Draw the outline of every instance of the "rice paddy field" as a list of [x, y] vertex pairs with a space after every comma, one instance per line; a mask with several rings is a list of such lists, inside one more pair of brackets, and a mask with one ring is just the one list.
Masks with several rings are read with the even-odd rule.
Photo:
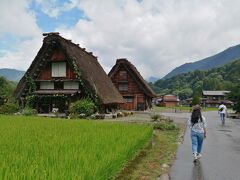
[[36, 117], [14, 116], [8, 116], [0, 115], [0, 179], [105, 179], [112, 179], [121, 169], [125, 165], [127, 161], [131, 160], [139, 151], [151, 139], [153, 130], [151, 126], [145, 125], [129, 124], [125, 123], [107, 122], [83, 120], [67, 120]]

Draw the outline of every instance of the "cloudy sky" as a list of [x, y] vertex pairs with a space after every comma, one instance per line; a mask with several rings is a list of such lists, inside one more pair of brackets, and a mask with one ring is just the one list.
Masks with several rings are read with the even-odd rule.
[[69, 39], [90, 51], [97, 56], [99, 61], [107, 73], [115, 63], [117, 58], [126, 58], [132, 62], [137, 68], [145, 79], [147, 79], [152, 76], [161, 78], [176, 67], [188, 62], [192, 62], [215, 54], [231, 46], [240, 44], [240, 15], [239, 11], [240, 5], [240, 0], [131, 0], [20, 0], [0, 0], [0, 68], [13, 68], [22, 70], [26, 70], [36, 55], [42, 44], [42, 33], [56, 31], [65, 38]]

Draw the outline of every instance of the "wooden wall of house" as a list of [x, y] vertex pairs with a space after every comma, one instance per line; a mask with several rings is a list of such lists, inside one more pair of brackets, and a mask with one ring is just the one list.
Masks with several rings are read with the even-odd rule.
[[225, 96], [211, 95], [206, 95], [202, 97], [209, 99], [207, 100], [225, 100], [226, 99]]
[[[132, 97], [134, 101], [130, 102], [126, 102], [125, 104], [121, 105], [121, 108], [127, 110], [135, 110], [139, 109], [139, 106], [143, 106], [144, 110], [147, 108], [147, 98], [143, 91], [140, 89], [134, 80], [128, 72], [127, 74], [127, 78], [125, 79], [121, 78], [120, 73], [120, 71], [126, 71], [123, 67], [119, 69], [118, 72], [113, 75], [111, 79], [116, 88], [117, 88], [124, 98], [125, 97]], [[122, 83], [128, 83], [128, 90], [126, 91], [120, 91], [119, 88], [119, 84]]]
[[45, 67], [43, 71], [41, 71], [40, 76], [39, 74], [38, 80], [51, 80], [52, 78], [52, 73], [51, 75], [52, 68], [51, 63], [54, 62], [66, 62], [66, 77], [60, 79], [75, 79], [76, 77], [76, 76], [73, 70], [67, 61], [66, 61], [64, 53], [62, 51], [56, 50], [51, 57], [49, 62], [46, 67]]
[[120, 107], [121, 109], [128, 110], [133, 110], [134, 108], [134, 104], [132, 103], [123, 103], [125, 104], [121, 104]]
[[161, 106], [168, 107], [172, 107], [177, 106], [177, 102], [163, 102], [162, 101]]
[[50, 59], [52, 61], [57, 61], [55, 62], [60, 61], [65, 61], [65, 54], [60, 50], [55, 50], [53, 53], [53, 54]]
[[118, 90], [118, 84], [121, 83], [128, 82], [128, 91], [122, 91], [121, 94], [123, 94], [123, 95], [131, 93], [132, 94], [143, 94], [143, 92], [139, 89], [137, 85], [133, 79], [129, 74], [127, 74], [127, 78], [126, 80], [122, 79], [121, 78], [119, 74], [120, 71], [124, 71], [126, 69], [122, 68], [118, 70], [118, 71], [111, 79], [114, 84], [117, 88]]

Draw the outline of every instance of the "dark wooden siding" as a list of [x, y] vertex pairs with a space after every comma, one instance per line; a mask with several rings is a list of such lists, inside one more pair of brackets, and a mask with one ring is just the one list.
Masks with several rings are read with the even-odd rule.
[[[122, 71], [126, 71], [123, 67], [121, 69], [120, 67], [116, 73], [115, 73], [111, 79], [113, 83], [122, 95], [124, 97], [132, 97], [132, 102], [127, 102], [120, 106], [124, 109], [127, 110], [144, 110], [147, 108], [146, 101], [146, 97], [145, 95], [138, 86], [137, 84], [128, 72], [127, 73], [127, 79], [123, 78], [122, 78], [121, 74], [123, 74]], [[128, 84], [128, 90], [126, 91], [120, 91], [119, 88], [119, 84]]]
[[50, 59], [52, 60], [50, 61], [65, 61], [65, 57], [64, 53], [60, 50], [55, 50], [53, 54]]

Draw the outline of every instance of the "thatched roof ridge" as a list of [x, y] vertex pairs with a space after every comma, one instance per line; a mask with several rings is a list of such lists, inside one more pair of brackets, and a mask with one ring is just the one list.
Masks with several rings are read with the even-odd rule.
[[[29, 68], [26, 73], [27, 74], [34, 78], [34, 67], [39, 65], [43, 59], [43, 58], [48, 59], [51, 55], [52, 51], [50, 50], [57, 46], [61, 48], [65, 54], [67, 60], [71, 65], [76, 64], [77, 68], [80, 73], [80, 78], [86, 87], [88, 89], [92, 92], [95, 92], [98, 98], [102, 104], [108, 104], [123, 103], [124, 101], [121, 95], [112, 83], [110, 79], [105, 72], [99, 63], [96, 56], [95, 56], [90, 52], [86, 52], [85, 48], [81, 48], [78, 44], [75, 44], [56, 33], [48, 33], [43, 35], [46, 36], [43, 41], [43, 44], [37, 55]], [[24, 76], [20, 81], [17, 87], [16, 94], [15, 92], [17, 98], [21, 98], [20, 97], [24, 90], [24, 86], [26, 86], [26, 81]]]
[[133, 79], [135, 79], [137, 84], [140, 86], [140, 87], [148, 96], [153, 97], [157, 97], [157, 95], [155, 93], [148, 84], [143, 78], [140, 73], [134, 65], [126, 59], [125, 58], [121, 58], [116, 60], [116, 63], [109, 73], [109, 77], [112, 77], [116, 72], [121, 65], [123, 66], [134, 75]]

